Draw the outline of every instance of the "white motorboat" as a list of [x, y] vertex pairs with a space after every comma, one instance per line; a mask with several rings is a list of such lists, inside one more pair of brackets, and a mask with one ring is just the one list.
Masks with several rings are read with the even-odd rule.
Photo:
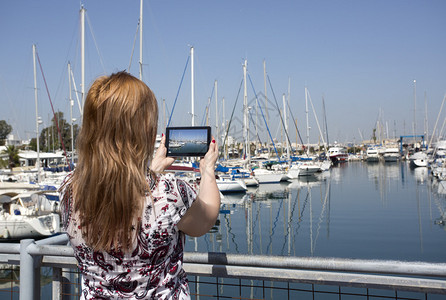
[[395, 162], [399, 161], [401, 156], [398, 148], [393, 147], [391, 148], [386, 148], [383, 157], [385, 162]]
[[368, 147], [366, 153], [366, 161], [369, 162], [379, 162], [379, 152], [377, 147]]
[[330, 159], [333, 163], [343, 162], [347, 162], [348, 160], [348, 155], [347, 150], [343, 147], [336, 146], [334, 147], [330, 147], [328, 151], [328, 155]]
[[60, 218], [59, 213], [43, 211], [33, 202], [31, 200], [30, 194], [19, 194], [12, 192], [0, 194], [0, 238], [7, 239], [13, 239], [34, 238], [50, 236], [60, 232]]
[[428, 165], [428, 157], [426, 153], [422, 151], [415, 152], [415, 153], [409, 157], [411, 167], [427, 167]]

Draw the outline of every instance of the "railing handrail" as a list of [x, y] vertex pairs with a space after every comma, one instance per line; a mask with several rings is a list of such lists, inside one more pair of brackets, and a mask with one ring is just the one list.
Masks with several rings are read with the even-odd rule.
[[[446, 277], [446, 263], [437, 263], [413, 261], [383, 260], [354, 259], [346, 258], [300, 257], [278, 256], [229, 254], [218, 252], [201, 253], [193, 252], [184, 252], [184, 262], [189, 263], [227, 265], [247, 266], [281, 268], [296, 269], [334, 271], [385, 274], [414, 275], [421, 276]], [[69, 241], [67, 235], [58, 235], [58, 236], [38, 241], [28, 249], [28, 253], [32, 255], [53, 256], [73, 256], [75, 251], [69, 246], [54, 245], [54, 243], [61, 244], [65, 244]], [[20, 244], [16, 243], [2, 243], [0, 246], [0, 254], [20, 254]]]
[[440, 277], [446, 277], [446, 263], [436, 263], [412, 261], [382, 260], [353, 259], [347, 258], [300, 257], [276, 256], [228, 254], [217, 252], [202, 253], [190, 252], [184, 253], [184, 262], [206, 264], [249, 266], [296, 269], [333, 271], [352, 272], [379, 274], [389, 274], [410, 275]]
[[[185, 271], [191, 275], [221, 277], [246, 278], [263, 280], [297, 282], [388, 289], [398, 289], [420, 292], [446, 294], [446, 263], [417, 262], [388, 260], [376, 260], [337, 258], [275, 256], [230, 254], [211, 252], [207, 253], [185, 252], [184, 257]], [[40, 266], [49, 266], [57, 268], [76, 268], [76, 262], [73, 249], [67, 245], [68, 237], [64, 234], [35, 242], [34, 240], [22, 240], [20, 244], [12, 243], [0, 243], [0, 263], [20, 264], [21, 270], [31, 274], [20, 274], [21, 285], [26, 282], [25, 288], [29, 289], [34, 277], [33, 270]], [[36, 298], [30, 293], [26, 291], [26, 297]], [[22, 288], [20, 288], [20, 297], [22, 300]], [[38, 257], [42, 259], [34, 259]]]

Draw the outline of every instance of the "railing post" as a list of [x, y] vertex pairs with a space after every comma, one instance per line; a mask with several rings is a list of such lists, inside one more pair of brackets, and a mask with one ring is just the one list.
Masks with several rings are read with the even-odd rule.
[[62, 270], [63, 269], [54, 267], [53, 269], [52, 280], [52, 300], [60, 300], [63, 298], [61, 297], [62, 291]]
[[39, 299], [40, 293], [40, 289], [36, 291], [35, 281], [36, 277], [35, 274], [34, 261], [33, 256], [29, 254], [27, 250], [28, 246], [34, 243], [34, 239], [24, 239], [20, 241], [20, 289], [19, 287], [20, 295], [20, 300]]
[[69, 271], [69, 269], [65, 268], [58, 268], [54, 267], [53, 270], [52, 294], [52, 300], [63, 300], [70, 299], [69, 295], [70, 295], [71, 291], [70, 290], [70, 281], [67, 277], [66, 275]]

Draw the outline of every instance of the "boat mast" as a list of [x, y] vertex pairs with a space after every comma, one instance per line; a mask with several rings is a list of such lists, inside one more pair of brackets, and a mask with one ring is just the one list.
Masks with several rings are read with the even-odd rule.
[[[286, 104], [286, 100], [285, 93], [283, 93], [283, 109], [285, 132], [286, 137], [288, 133], [287, 115]], [[287, 136], [285, 139], [286, 141], [286, 155], [288, 161], [290, 156], [289, 149], [289, 144]]]
[[[269, 115], [267, 105], [268, 101], [267, 92], [266, 75], [266, 62], [264, 59], [263, 63], [264, 75], [264, 87], [265, 105], [266, 119], [266, 123], [269, 124]], [[267, 143], [268, 158], [270, 155], [269, 144]]]
[[268, 106], [267, 87], [266, 80], [266, 62], [264, 59], [263, 63], [264, 75], [264, 85], [265, 103], [265, 107], [266, 117], [267, 123], [269, 123], [269, 119]]
[[194, 126], [195, 126], [195, 122], [194, 105], [194, 47], [192, 46], [190, 47], [191, 65], [191, 125]]
[[424, 129], [425, 141], [427, 142], [429, 140], [428, 137], [428, 123], [427, 106], [427, 99], [426, 90], [424, 93], [425, 110]]
[[206, 106], [206, 126], [209, 126], [209, 119], [210, 103], [211, 99], [212, 98], [208, 97], [208, 104]]
[[[255, 102], [256, 106], [255, 107], [255, 155], [257, 155], [258, 151], [257, 147], [260, 141], [258, 131], [258, 111], [259, 107], [258, 98], [256, 95]], [[261, 148], [261, 145], [260, 146]]]
[[[285, 114], [285, 122], [287, 138], [287, 157], [290, 162], [291, 162], [290, 157], [292, 150], [291, 152], [292, 145], [289, 144], [288, 127], [288, 116], [289, 115]], [[291, 79], [289, 76], [288, 89], [287, 105], [290, 109], [290, 113], [291, 113], [291, 109], [289, 106], [290, 101], [291, 85]]]
[[143, 0], [141, 0], [140, 3], [140, 42], [139, 44], [140, 48], [139, 55], [140, 53], [139, 62], [139, 79], [142, 80], [142, 73], [143, 59], [142, 54], [143, 56]]
[[413, 81], [414, 85], [413, 91], [414, 101], [414, 118], [413, 129], [414, 141], [414, 145], [416, 141], [416, 136], [415, 138], [416, 132], [416, 128], [417, 130], [416, 125], [416, 80]]
[[163, 131], [166, 127], [166, 122], [167, 118], [166, 111], [166, 105], [164, 97], [163, 99]]
[[82, 111], [83, 111], [85, 99], [85, 15], [86, 9], [81, 4], [80, 16], [81, 14], [81, 91], [82, 107]]
[[308, 98], [307, 93], [308, 95], [307, 88], [305, 85], [305, 102], [306, 120], [306, 125], [307, 143], [307, 154], [309, 154], [309, 133], [310, 129], [309, 125], [308, 110]]
[[68, 74], [69, 88], [69, 92], [70, 112], [70, 117], [71, 137], [71, 164], [73, 164], [74, 150], [74, 139], [73, 120], [73, 112], [74, 100], [72, 99], [72, 95], [71, 76], [71, 65], [72, 64], [68, 63]]
[[[328, 152], [329, 144], [328, 127], [326, 115], [326, 111], [325, 106], [324, 96], [322, 96], [323, 113], [324, 117], [324, 125], [325, 135], [327, 140], [326, 147], [325, 145], [326, 152]], [[359, 131], [359, 128], [358, 129]], [[361, 132], [360, 133], [361, 135]]]
[[215, 112], [216, 118], [215, 122], [216, 130], [216, 137], [218, 143], [220, 138], [219, 133], [219, 127], [218, 110], [218, 86], [217, 81], [216, 79], [214, 83], [215, 91]]
[[[225, 136], [226, 134], [227, 129], [226, 127], [225, 110], [225, 99], [223, 96], [222, 101], [222, 111], [223, 109], [222, 118], [223, 118], [222, 127], [224, 131]], [[224, 147], [226, 147], [223, 149], [224, 155], [224, 159], [226, 160], [228, 159], [227, 154], [227, 149], [228, 147], [226, 142], [224, 141], [221, 142], [224, 143]]]
[[246, 158], [249, 163], [250, 157], [249, 137], [248, 122], [248, 110], [247, 89], [247, 80], [246, 82], [247, 76], [247, 60], [245, 60], [243, 66], [244, 86], [244, 94], [243, 115], [243, 123], [244, 129], [243, 136], [244, 134], [245, 152]]
[[[432, 141], [435, 135], [436, 130], [438, 123], [443, 107], [444, 104], [446, 99], [446, 94], [445, 94], [441, 104], [440, 109], [438, 113], [437, 117], [433, 130], [433, 132], [429, 141], [428, 146], [430, 149], [432, 142]], [[441, 136], [442, 130], [440, 130], [440, 134], [438, 134], [438, 139], [436, 140], [439, 140]], [[446, 119], [445, 117], [445, 121], [446, 123]]]
[[38, 99], [37, 90], [36, 69], [36, 46], [34, 43], [32, 47], [33, 51], [33, 59], [34, 79], [34, 91], [35, 101], [36, 121], [36, 133], [37, 153], [36, 165], [37, 171], [37, 182], [39, 185], [40, 181], [40, 153], [39, 132], [39, 127], [38, 106]]

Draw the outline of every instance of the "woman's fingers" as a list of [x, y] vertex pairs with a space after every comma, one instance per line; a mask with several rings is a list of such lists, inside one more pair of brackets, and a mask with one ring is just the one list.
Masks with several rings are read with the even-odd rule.
[[155, 171], [156, 172], [162, 172], [168, 167], [173, 164], [173, 162], [176, 160], [172, 157], [168, 157], [166, 156], [167, 152], [167, 150], [165, 146], [165, 137], [163, 134], [161, 138], [160, 144], [155, 154], [150, 166], [151, 170]]

